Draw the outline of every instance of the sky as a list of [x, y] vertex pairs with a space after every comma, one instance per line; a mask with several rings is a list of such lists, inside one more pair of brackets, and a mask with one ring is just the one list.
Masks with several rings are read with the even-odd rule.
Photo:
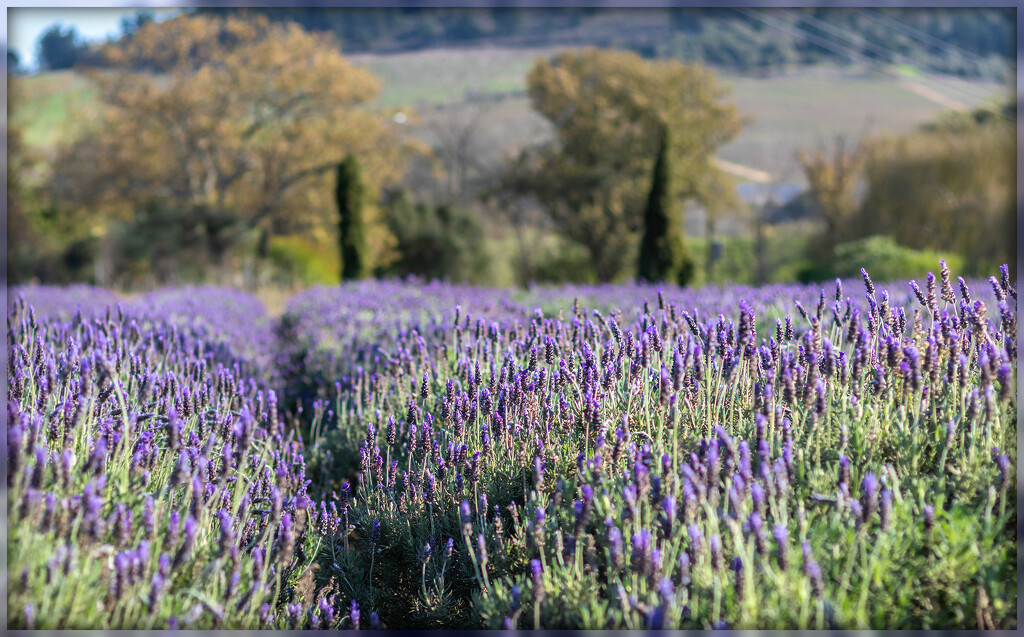
[[[52, 25], [59, 23], [65, 27], [73, 26], [83, 39], [90, 41], [101, 40], [120, 34], [120, 21], [122, 17], [132, 16], [138, 9], [132, 8], [58, 8], [12, 7], [7, 9], [7, 48], [17, 51], [22, 65], [33, 71], [36, 67], [36, 50], [39, 37]], [[176, 13], [180, 9], [151, 9], [158, 20]]]

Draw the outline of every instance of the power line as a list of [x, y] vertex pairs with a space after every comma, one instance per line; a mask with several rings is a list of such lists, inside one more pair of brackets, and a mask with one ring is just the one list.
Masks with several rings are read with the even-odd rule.
[[[797, 26], [790, 25], [784, 22], [769, 19], [757, 12], [734, 8], [736, 12], [793, 36], [818, 45], [852, 62], [860, 61], [872, 68], [901, 80], [907, 81], [903, 75], [861, 54], [851, 53], [849, 47], [839, 46], [834, 42], [810, 32]], [[1011, 119], [1000, 113], [996, 113], [1001, 117], [1007, 120]], [[973, 99], [977, 99], [976, 95], [970, 94]]]
[[761, 22], [786, 33], [794, 37], [803, 39], [818, 45], [846, 58], [849, 62], [856, 62], [860, 56], [852, 55], [847, 51], [837, 49], [831, 41], [796, 27], [792, 27], [785, 23], [774, 22], [754, 12], [734, 7], [733, 10], [742, 15]]
[[[891, 56], [906, 59], [906, 58], [885, 47], [873, 43], [865, 39], [861, 39], [846, 30], [804, 13], [786, 12], [790, 15], [810, 23], [822, 30], [845, 39], [860, 49], [875, 53], [883, 62]], [[938, 78], [932, 77], [933, 81], [978, 101], [983, 101], [982, 97], [962, 87], [949, 83]]]
[[929, 44], [936, 48], [945, 50], [979, 62], [987, 62], [986, 58], [948, 42], [944, 41], [916, 28], [876, 11], [865, 10], [860, 14], [877, 23], [895, 30], [915, 40]]

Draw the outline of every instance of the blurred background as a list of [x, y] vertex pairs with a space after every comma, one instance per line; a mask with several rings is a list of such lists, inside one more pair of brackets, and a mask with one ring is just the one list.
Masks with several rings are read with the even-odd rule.
[[625, 281], [637, 278], [640, 247], [668, 232], [679, 243], [668, 280], [687, 285], [829, 280], [868, 269], [876, 280], [919, 276], [944, 257], [958, 274], [988, 276], [1003, 262], [1016, 268], [1015, 29], [1013, 9], [337, 9], [160, 10], [8, 9], [7, 279], [10, 284], [87, 282], [126, 291], [197, 282], [287, 291], [354, 278], [408, 276], [507, 287], [538, 283]]

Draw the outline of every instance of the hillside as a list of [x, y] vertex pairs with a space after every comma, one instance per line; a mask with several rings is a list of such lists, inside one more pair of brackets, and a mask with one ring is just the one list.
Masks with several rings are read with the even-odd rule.
[[[933, 119], [939, 112], [954, 105], [971, 108], [1005, 95], [1005, 88], [993, 82], [973, 81], [920, 73], [914, 76], [875, 72], [861, 68], [839, 68], [823, 65], [772, 77], [762, 78], [722, 72], [719, 77], [734, 91], [733, 99], [749, 122], [737, 138], [722, 148], [720, 159], [775, 174], [781, 163], [789, 162], [797, 148], [829, 140], [838, 134], [856, 136], [863, 132], [904, 132]], [[547, 121], [532, 113], [525, 91], [525, 76], [534, 58], [552, 55], [563, 49], [554, 47], [525, 49], [485, 47], [470, 49], [440, 49], [385, 55], [354, 55], [350, 58], [382, 77], [386, 85], [377, 102], [382, 106], [413, 105], [429, 124], [432, 119], [451, 118], [453, 112], [486, 112], [481, 133], [490, 154], [542, 138], [547, 134]], [[423, 132], [424, 139], [430, 140], [430, 132]]]
[[[720, 77], [733, 91], [733, 99], [749, 123], [737, 138], [722, 148], [720, 159], [789, 181], [801, 179], [791, 162], [795, 149], [829, 140], [838, 134], [857, 137], [860, 133], [903, 132], [934, 118], [941, 111], [956, 104], [968, 108], [1005, 96], [1005, 88], [995, 83], [923, 74], [899, 77], [894, 73], [873, 73], [862, 68], [819, 66], [766, 79], [722, 72]], [[361, 54], [349, 56], [357, 64], [366, 67], [382, 78], [385, 86], [377, 100], [378, 107], [412, 107], [423, 121], [412, 133], [427, 142], [436, 140], [436, 126], [478, 117], [477, 145], [484, 165], [499, 161], [511, 148], [544, 139], [549, 133], [547, 122], [532, 112], [525, 90], [525, 75], [536, 57], [555, 55], [562, 48], [502, 48], [490, 46], [470, 49], [437, 49], [385, 55]], [[25, 126], [27, 144], [45, 149], [72, 138], [96, 105], [88, 80], [76, 72], [62, 71], [15, 78], [11, 85], [11, 119]]]
[[[647, 57], [669, 56], [712, 65], [734, 72], [763, 73], [822, 63], [905, 63], [934, 72], [970, 77], [1005, 78], [1010, 72], [1015, 49], [1014, 19], [1009, 9], [987, 8], [945, 8], [860, 9], [823, 7], [802, 9], [666, 8], [533, 8], [515, 7], [429, 8], [412, 6], [400, 9], [307, 7], [302, 9], [249, 9], [276, 20], [297, 22], [306, 29], [330, 31], [340, 40], [345, 51], [353, 53], [395, 53], [447, 47], [476, 48], [484, 44], [509, 48], [549, 46], [589, 46], [629, 48]], [[200, 9], [201, 12], [230, 13], [238, 9]]]

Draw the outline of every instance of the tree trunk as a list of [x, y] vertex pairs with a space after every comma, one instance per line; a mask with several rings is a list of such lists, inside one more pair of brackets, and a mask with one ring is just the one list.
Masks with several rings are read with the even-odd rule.
[[213, 266], [219, 271], [223, 268], [229, 245], [229, 240], [226, 235], [227, 227], [225, 224], [219, 222], [211, 215], [208, 214], [204, 216], [203, 223], [206, 233], [208, 250]]
[[266, 260], [269, 256], [269, 247], [271, 236], [270, 228], [265, 227], [261, 229], [257, 246], [257, 255], [260, 260]]

